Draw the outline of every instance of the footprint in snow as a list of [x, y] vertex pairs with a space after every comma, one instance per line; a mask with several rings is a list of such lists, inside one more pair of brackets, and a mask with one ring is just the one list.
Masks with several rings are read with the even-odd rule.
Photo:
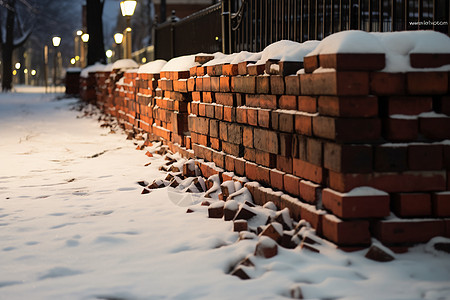
[[50, 278], [55, 278], [69, 276], [77, 275], [83, 273], [80, 271], [71, 269], [64, 267], [54, 267], [46, 272], [40, 276], [39, 275], [39, 280], [42, 280]]

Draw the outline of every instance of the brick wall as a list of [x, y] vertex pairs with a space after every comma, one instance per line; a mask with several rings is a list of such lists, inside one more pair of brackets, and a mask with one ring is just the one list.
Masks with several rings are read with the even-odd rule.
[[[291, 75], [289, 63], [269, 62], [265, 65], [249, 65], [242, 63], [237, 65], [199, 66], [184, 72], [166, 72], [159, 74], [125, 73], [123, 82], [117, 81], [120, 76], [117, 72], [92, 74], [81, 84], [86, 87], [96, 77], [96, 100], [105, 112], [113, 115], [124, 121], [127, 128], [145, 131], [161, 138], [174, 150], [190, 158], [196, 157], [215, 164], [219, 168], [260, 183], [262, 185], [248, 185], [256, 203], [261, 204], [271, 201], [281, 208], [289, 207], [292, 217], [309, 221], [319, 234], [343, 248], [351, 249], [369, 245], [372, 237], [401, 252], [403, 246], [426, 241], [435, 236], [450, 236], [450, 101], [448, 72], [383, 73], [385, 55], [375, 54], [337, 54], [306, 57], [304, 63], [305, 73]], [[414, 57], [414, 63], [421, 68], [436, 67], [436, 62], [425, 57]], [[374, 194], [348, 192], [363, 185], [381, 190]], [[198, 57], [199, 61], [206, 62], [209, 57]], [[213, 172], [202, 165], [204, 173]], [[272, 64], [280, 64], [276, 69]]]

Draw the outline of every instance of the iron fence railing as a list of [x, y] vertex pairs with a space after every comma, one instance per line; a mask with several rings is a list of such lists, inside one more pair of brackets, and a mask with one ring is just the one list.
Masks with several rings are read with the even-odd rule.
[[169, 59], [176, 56], [201, 52], [212, 53], [218, 51], [226, 53], [238, 52], [243, 50], [255, 52], [260, 51], [273, 42], [285, 39], [301, 42], [308, 40], [320, 40], [335, 32], [353, 29], [381, 32], [428, 29], [450, 34], [450, 0], [445, 0], [224, 0], [211, 7], [177, 22], [167, 22], [158, 26], [155, 31], [155, 57]]

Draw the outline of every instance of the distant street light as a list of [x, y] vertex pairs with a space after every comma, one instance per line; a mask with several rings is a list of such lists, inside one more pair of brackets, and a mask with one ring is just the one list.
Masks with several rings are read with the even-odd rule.
[[20, 62], [17, 62], [15, 65], [16, 70], [17, 69], [20, 69], [21, 65]]
[[131, 38], [131, 17], [134, 13], [137, 4], [137, 0], [126, 0], [120, 2], [120, 6], [121, 10], [123, 16], [126, 17], [127, 27], [125, 30], [125, 53], [124, 58], [131, 58], [132, 45]]
[[124, 35], [121, 33], [116, 33], [114, 36], [115, 43], [117, 44], [121, 44], [123, 40]]
[[55, 87], [55, 91], [56, 91], [57, 79], [58, 68], [57, 67], [57, 48], [60, 44], [61, 42], [61, 38], [57, 36], [56, 36], [52, 38], [52, 42], [55, 49], [54, 56], [54, 72], [53, 83]]
[[60, 45], [61, 41], [61, 37], [56, 36], [52, 38], [52, 42], [54, 47], [58, 47]]
[[89, 34], [87, 33], [83, 33], [81, 36], [82, 41], [85, 43], [87, 43], [89, 40]]

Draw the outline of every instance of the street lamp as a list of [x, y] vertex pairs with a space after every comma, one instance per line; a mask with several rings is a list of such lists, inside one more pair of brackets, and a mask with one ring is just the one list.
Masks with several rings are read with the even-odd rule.
[[131, 17], [134, 13], [137, 4], [137, 0], [126, 0], [120, 2], [120, 6], [122, 15], [127, 18], [126, 20], [127, 24], [127, 28], [125, 30], [125, 58], [131, 58], [131, 50], [132, 46], [131, 39]]
[[80, 63], [82, 68], [84, 68], [86, 63], [86, 55], [87, 51], [86, 46], [87, 48], [87, 43], [89, 40], [89, 34], [87, 33], [82, 33], [80, 39], [81, 37], [82, 42], [83, 42], [81, 46], [81, 61]]
[[61, 37], [55, 36], [52, 39], [52, 43], [55, 49], [54, 58], [54, 74], [53, 81], [56, 91], [57, 79], [57, 47], [60, 45], [61, 41]]
[[124, 51], [120, 48], [123, 48], [123, 44], [121, 47], [122, 41], [123, 43], [124, 35], [121, 33], [118, 33], [114, 34], [114, 40], [118, 48], [117, 49], [115, 58], [118, 59], [120, 59], [121, 56]]

